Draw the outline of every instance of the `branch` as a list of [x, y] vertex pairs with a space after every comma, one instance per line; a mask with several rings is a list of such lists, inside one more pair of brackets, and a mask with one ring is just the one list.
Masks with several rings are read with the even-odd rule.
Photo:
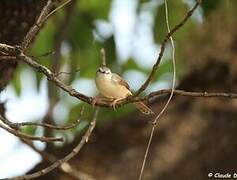
[[45, 21], [42, 20], [47, 20], [45, 18], [49, 13], [52, 8], [53, 8], [54, 4], [52, 0], [48, 0], [46, 5], [44, 7], [35, 23], [30, 29], [24, 38], [24, 39], [21, 45], [22, 49], [25, 50], [27, 49], [29, 45], [35, 37], [45, 22]]
[[193, 8], [187, 12], [187, 13], [181, 22], [179, 23], [172, 29], [168, 33], [162, 42], [161, 45], [160, 53], [159, 54], [155, 64], [154, 64], [151, 72], [147, 79], [141, 87], [131, 96], [128, 98], [130, 99], [134, 98], [143, 92], [147, 87], [154, 77], [155, 73], [157, 70], [163, 56], [165, 50], [165, 46], [168, 41], [173, 34], [184, 25], [187, 21], [192, 15], [197, 8], [201, 3], [201, 0], [197, 0], [197, 1]]
[[[182, 90], [174, 90], [173, 94], [174, 93], [176, 95], [183, 96], [196, 97], [213, 98], [227, 98], [236, 99], [237, 97], [237, 93], [219, 93], [201, 92], [194, 92]], [[150, 94], [143, 98], [135, 99], [135, 101], [140, 101], [138, 100], [145, 101], [154, 98], [156, 98], [163, 95], [170, 94], [172, 90], [173, 89], [164, 89], [156, 91], [150, 93]]]
[[[89, 138], [96, 124], [96, 121], [98, 113], [98, 109], [96, 109], [92, 120], [87, 130], [83, 136], [81, 140], [77, 146], [67, 155], [63, 158], [58, 160], [51, 165], [41, 170], [31, 174], [20, 176], [14, 177], [10, 179], [14, 180], [27, 180], [36, 178], [44, 175], [48, 173], [62, 165], [64, 163], [68, 161], [75, 156], [88, 141]], [[3, 180], [7, 180], [7, 178], [5, 179], [0, 179]]]
[[[74, 178], [80, 180], [93, 180], [95, 179], [91, 176], [87, 174], [76, 169], [67, 162], [65, 162], [60, 166], [60, 170], [64, 173], [65, 173]], [[21, 140], [21, 141], [31, 148], [36, 152], [40, 154], [43, 159], [47, 161], [52, 163], [56, 161], [57, 161], [57, 157], [42, 150], [37, 149], [32, 142], [33, 141], [29, 141], [22, 139]]]
[[[22, 61], [26, 63], [30, 66], [37, 70], [37, 71], [42, 73], [47, 77], [49, 81], [53, 82], [53, 83], [71, 96], [83, 101], [91, 105], [93, 98], [89, 97], [77, 91], [70, 86], [67, 85], [60, 80], [54, 73], [44, 66], [31, 59], [31, 58], [27, 56], [17, 47], [12, 46], [0, 43], [0, 51], [1, 51], [9, 55], [9, 56], [13, 56], [17, 59]], [[214, 97], [233, 98], [237, 98], [237, 94], [235, 93], [220, 93], [198, 92], [192, 92], [181, 90], [174, 90], [174, 94], [183, 96], [202, 97]], [[166, 94], [170, 93], [172, 91], [169, 89], [165, 89], [163, 90], [155, 91], [144, 97], [140, 98], [136, 97], [137, 98], [132, 98], [132, 96], [129, 96], [129, 97], [119, 101], [116, 105], [118, 107], [132, 102], [149, 100], [150, 99]], [[96, 102], [97, 107], [98, 106], [105, 107], [110, 107], [111, 105], [111, 101], [107, 100], [109, 101], [102, 99], [104, 100]], [[11, 60], [13, 59], [8, 59]]]
[[14, 123], [10, 121], [5, 118], [2, 118], [1, 120], [10, 127], [14, 129], [18, 129], [23, 126], [39, 126], [50, 129], [57, 130], [66, 130], [74, 128], [79, 124], [82, 116], [84, 112], [84, 108], [81, 108], [80, 115], [79, 119], [76, 120], [76, 122], [69, 125], [61, 126], [54, 125], [46, 123], [29, 122], [15, 123]]
[[[60, 141], [61, 143], [63, 140], [63, 138], [61, 137], [48, 137], [40, 136], [42, 137], [27, 135], [29, 134], [25, 134], [15, 129], [10, 128], [0, 123], [0, 128], [4, 129], [5, 130], [14, 135], [23, 139], [33, 140], [35, 141], [50, 142]], [[6, 122], [4, 118], [0, 116], [0, 120], [3, 122]]]
[[[70, 165], [69, 163], [65, 162], [65, 164], [64, 162], [60, 168], [61, 171], [76, 179], [80, 180], [84, 179], [93, 180], [94, 178], [87, 174], [83, 172], [79, 171]], [[38, 149], [34, 146], [33, 142], [29, 140], [23, 139], [20, 137], [19, 137], [22, 142], [32, 148], [32, 150], [33, 150], [41, 155], [42, 158], [52, 163], [56, 161], [57, 160], [56, 156], [55, 156], [44, 151]], [[10, 121], [6, 119], [4, 119], [4, 123], [16, 130], [20, 127], [16, 125], [19, 123], [13, 123]], [[79, 122], [83, 114], [84, 110], [82, 107], [79, 120], [76, 122], [80, 123]], [[64, 130], [64, 129], [65, 128], [61, 129]], [[58, 125], [57, 128], [58, 130]], [[22, 124], [21, 122], [20, 124]], [[59, 130], [61, 130], [60, 128]], [[68, 127], [69, 129], [69, 126]]]
[[38, 18], [34, 24], [28, 32], [24, 38], [23, 42], [22, 42], [21, 46], [24, 51], [28, 48], [33, 39], [35, 38], [37, 34], [44, 24], [48, 19], [50, 16], [63, 7], [71, 1], [72, 0], [68, 0], [64, 2], [53, 10], [51, 9], [56, 5], [55, 0], [48, 0], [46, 5], [45, 5]]
[[106, 53], [104, 48], [101, 48], [100, 53], [101, 51], [102, 61], [102, 66], [106, 66]]

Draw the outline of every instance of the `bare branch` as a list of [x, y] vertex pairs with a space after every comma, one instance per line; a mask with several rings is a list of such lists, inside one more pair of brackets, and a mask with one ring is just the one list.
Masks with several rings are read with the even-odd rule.
[[81, 108], [80, 117], [76, 122], [69, 125], [61, 126], [55, 125], [44, 123], [30, 122], [14, 123], [4, 118], [1, 119], [5, 120], [3, 122], [11, 127], [15, 129], [18, 129], [19, 127], [26, 126], [39, 126], [50, 129], [59, 130], [66, 130], [74, 128], [79, 124], [82, 116], [84, 112], [84, 108]]
[[29, 57], [34, 58], [39, 58], [44, 57], [55, 54], [55, 51], [49, 51], [51, 52], [47, 52], [39, 55], [34, 56], [30, 55]]
[[47, 21], [50, 16], [63, 7], [71, 1], [72, 0], [68, 0], [63, 3], [57, 7], [53, 10], [52, 9], [55, 5], [55, 4], [54, 0], [48, 0], [47, 3], [41, 12], [36, 22], [35, 23], [28, 32], [23, 41], [21, 45], [22, 49], [25, 51], [29, 46], [32, 41], [36, 36], [39, 31], [42, 27], [45, 22]]
[[[67, 155], [63, 158], [58, 160], [51, 165], [37, 172], [31, 174], [20, 176], [14, 177], [10, 179], [14, 180], [27, 180], [36, 178], [44, 175], [59, 167], [64, 163], [68, 161], [75, 156], [88, 141], [89, 138], [94, 128], [95, 128], [97, 116], [98, 114], [98, 107], [95, 111], [93, 118], [91, 121], [89, 126], [78, 145]], [[3, 178], [2, 180], [4, 180]]]
[[[67, 162], [65, 162], [60, 166], [60, 170], [64, 173], [65, 173], [74, 178], [78, 180], [94, 180], [94, 178], [87, 174], [83, 172], [82, 172], [75, 168]], [[22, 142], [29, 146], [33, 150], [41, 155], [42, 158], [47, 161], [53, 163], [56, 161], [57, 161], [57, 157], [49, 153], [44, 151], [45, 150], [40, 150], [36, 148], [32, 142], [27, 140], [21, 139]]]
[[179, 23], [169, 32], [168, 33], [163, 41], [162, 40], [160, 52], [157, 59], [155, 64], [154, 64], [151, 72], [147, 79], [141, 87], [130, 97], [129, 98], [129, 99], [133, 98], [137, 96], [147, 88], [147, 87], [154, 77], [155, 73], [157, 70], [164, 53], [165, 47], [166, 44], [171, 36], [179, 29], [183, 26], [192, 15], [197, 8], [201, 3], [201, 0], [197, 0], [197, 1], [193, 8], [187, 12], [187, 13], [181, 22]]
[[103, 48], [99, 51], [101, 52], [102, 60], [102, 66], [106, 66], [106, 53], [104, 48]]
[[48, 0], [47, 3], [41, 12], [36, 22], [35, 23], [28, 32], [24, 38], [24, 39], [21, 45], [22, 49], [25, 50], [27, 49], [29, 45], [35, 37], [40, 29], [44, 23], [43, 19], [47, 16], [52, 8], [53, 8], [54, 4], [52, 0]]
[[[15, 129], [10, 128], [0, 123], [0, 128], [1, 128], [18, 137], [24, 139], [32, 140], [36, 141], [47, 142], [55, 142], [57, 141], [62, 142], [63, 140], [63, 138], [61, 137], [48, 137], [40, 136], [42, 137], [27, 135], [29, 134], [25, 134]], [[3, 122], [6, 122], [4, 118], [0, 116], [0, 120]]]
[[55, 74], [56, 77], [57, 75], [57, 77], [63, 74], [67, 75], [71, 75], [73, 73], [78, 73], [80, 71], [80, 67], [79, 69], [74, 70], [76, 71], [71, 72], [67, 72], [61, 71]]
[[[212, 98], [227, 98], [236, 99], [237, 97], [237, 93], [221, 93], [201, 92], [194, 92], [182, 90], [174, 90], [174, 94], [177, 95], [182, 96], [195, 97]], [[136, 100], [134, 101], [140, 101], [138, 100], [146, 101], [150, 99], [155, 98], [171, 93], [172, 89], [163, 89], [161, 90], [155, 91], [150, 93], [150, 94], [143, 98], [134, 99]]]

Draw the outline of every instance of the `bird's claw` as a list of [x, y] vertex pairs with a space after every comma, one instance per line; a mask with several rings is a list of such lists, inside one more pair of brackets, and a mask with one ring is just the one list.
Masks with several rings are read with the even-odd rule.
[[95, 105], [98, 101], [99, 103], [99, 98], [98, 97], [94, 97], [92, 100], [91, 104], [94, 109], [95, 107]]
[[112, 107], [115, 111], [116, 109], [116, 105], [117, 101], [115, 99], [111, 104]]
[[112, 106], [115, 111], [116, 109], [116, 105], [119, 100], [122, 100], [120, 99], [116, 99], [112, 101], [111, 106]]

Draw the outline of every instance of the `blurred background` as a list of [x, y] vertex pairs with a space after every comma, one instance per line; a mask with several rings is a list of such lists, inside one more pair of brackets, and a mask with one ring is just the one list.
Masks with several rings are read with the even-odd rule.
[[[160, 44], [166, 35], [165, 12], [163, 0], [72, 0], [69, 4], [54, 14], [47, 22], [37, 36], [27, 53], [39, 63], [58, 73], [59, 78], [79, 91], [89, 96], [95, 96], [97, 92], [94, 82], [95, 73], [101, 62], [100, 48], [106, 49], [107, 64], [114, 72], [118, 73], [127, 80], [133, 92], [139, 88], [146, 79], [160, 51]], [[236, 109], [237, 101], [233, 99], [197, 98], [175, 96], [168, 110], [162, 118], [155, 134], [144, 175], [144, 179], [206, 179], [209, 172], [216, 172], [229, 173], [237, 171], [236, 144], [237, 113]], [[233, 0], [204, 0], [202, 4], [184, 26], [174, 35], [177, 64], [177, 88], [191, 91], [226, 92], [236, 92], [237, 72], [237, 21], [236, 17], [237, 1]], [[67, 131], [50, 131], [39, 128], [28, 127], [22, 129], [23, 132], [35, 135], [59, 135], [65, 138], [66, 142], [56, 144], [34, 143], [36, 147], [61, 158], [74, 147], [80, 138], [92, 116], [93, 110], [90, 106], [71, 97], [47, 81], [45, 77], [24, 63], [8, 64], [0, 60], [0, 92], [1, 114], [5, 114], [8, 119], [14, 122], [45, 122], [60, 125], [69, 124], [76, 121], [80, 116], [80, 110], [83, 106], [85, 110], [81, 123], [75, 128]], [[77, 169], [88, 174], [96, 179], [137, 179], [151, 126], [148, 122], [154, 118], [141, 115], [129, 104], [114, 111], [107, 108], [102, 108], [99, 115], [97, 127], [89, 143], [70, 163]], [[41, 10], [45, 2], [34, 0], [19, 1], [15, 0], [10, 1], [2, 0], [0, 4], [0, 43], [19, 44]], [[10, 177], [23, 174], [47, 166], [48, 162], [43, 161], [41, 156], [15, 137], [0, 128], [0, 178]], [[172, 75], [171, 48], [168, 43], [164, 56], [154, 79], [143, 95], [153, 91], [171, 87]], [[195, 5], [195, 0], [168, 0], [170, 27], [174, 26], [185, 16], [187, 11]], [[158, 113], [167, 99], [166, 95], [149, 102], [153, 110]], [[72, 178], [57, 170], [40, 179], [69, 179]]]

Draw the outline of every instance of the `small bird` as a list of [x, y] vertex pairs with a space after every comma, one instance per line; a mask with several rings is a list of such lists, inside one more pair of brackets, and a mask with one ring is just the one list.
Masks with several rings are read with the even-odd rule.
[[[112, 103], [113, 108], [115, 109], [115, 106], [118, 101], [132, 95], [132, 93], [130, 90], [128, 83], [117, 74], [116, 73], [112, 73], [110, 69], [109, 68], [105, 66], [100, 66], [102, 67], [99, 67], [96, 73], [96, 77], [95, 80], [97, 88], [101, 95], [105, 97], [106, 98], [115, 100]], [[153, 114], [153, 111], [142, 102], [134, 102], [135, 107], [143, 113], [149, 115], [149, 114]]]

